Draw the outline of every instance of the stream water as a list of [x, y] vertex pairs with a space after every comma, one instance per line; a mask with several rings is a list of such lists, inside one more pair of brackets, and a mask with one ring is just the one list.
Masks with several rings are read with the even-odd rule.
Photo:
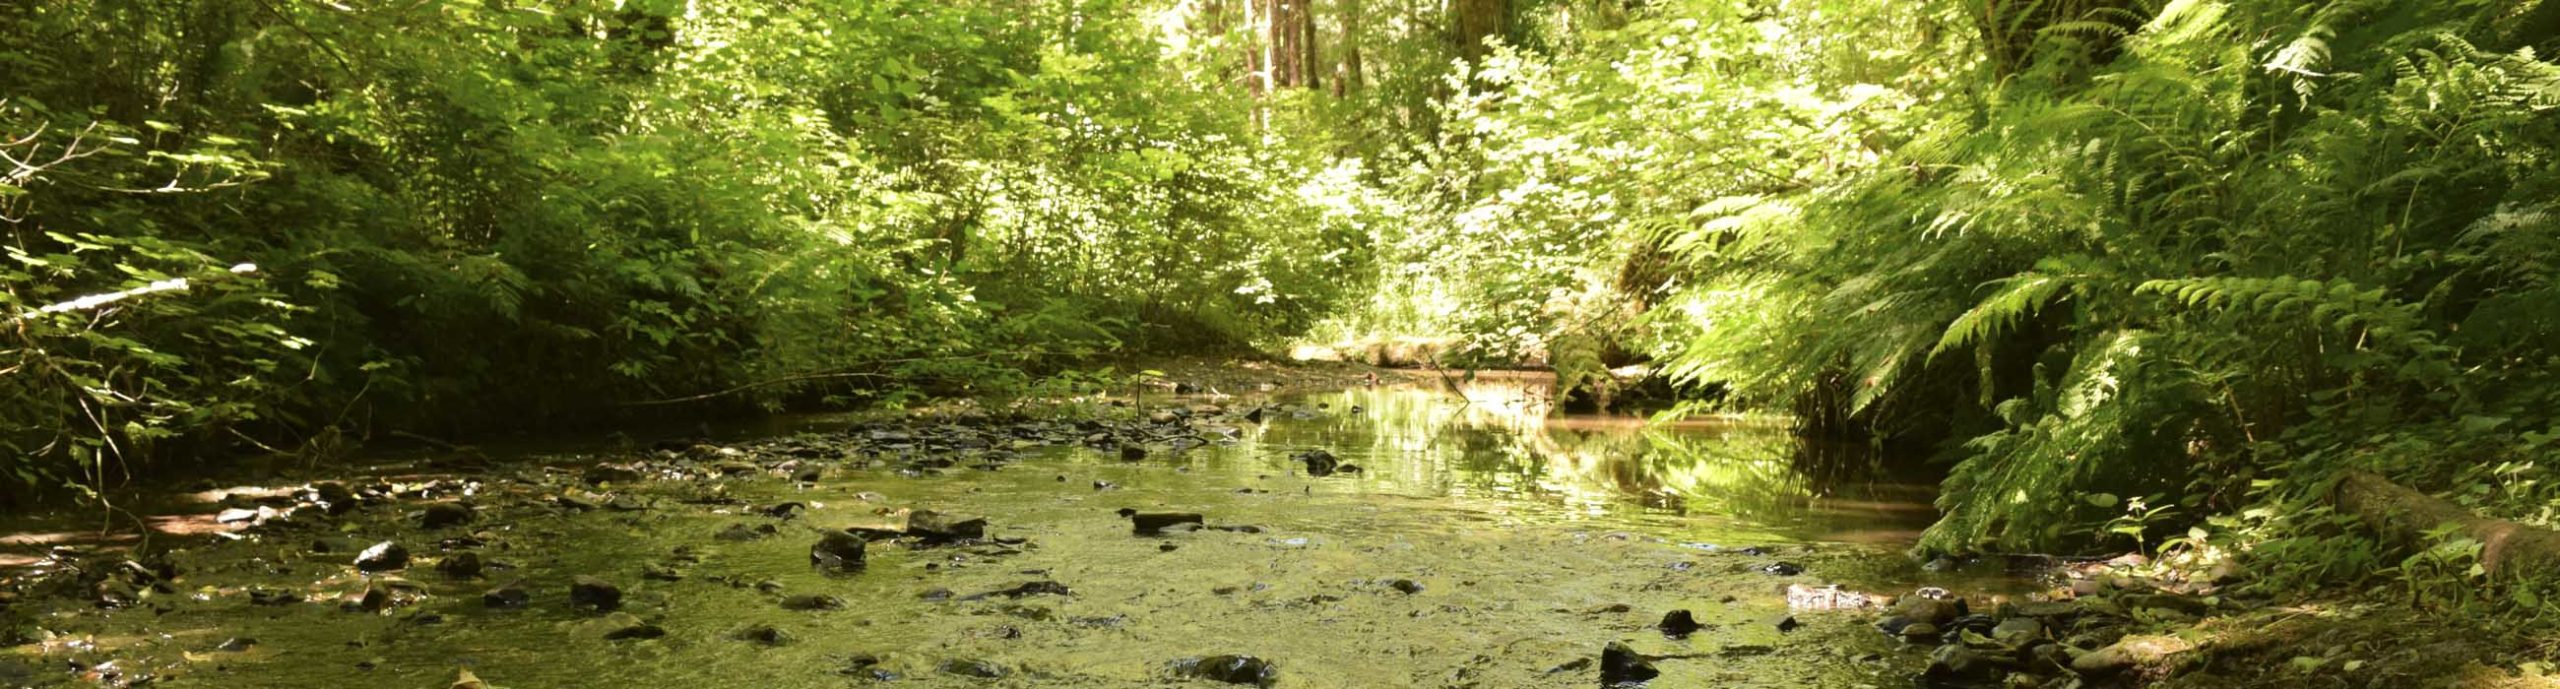
[[[1904, 687], [1926, 659], [1872, 631], [1869, 611], [1789, 609], [1789, 586], [1900, 594], [1925, 584], [1976, 591], [2012, 585], [1997, 575], [1925, 572], [1900, 555], [1930, 518], [1927, 488], [1877, 475], [1860, 449], [1807, 446], [1774, 425], [1700, 421], [1654, 426], [1632, 417], [1549, 416], [1536, 380], [1487, 378], [1458, 387], [1406, 384], [1286, 396], [1260, 423], [1198, 423], [1232, 440], [1129, 460], [1107, 448], [1023, 443], [1010, 461], [980, 469], [966, 451], [938, 470], [930, 446], [879, 449], [896, 431], [844, 435], [842, 419], [797, 419], [798, 448], [866, 441], [873, 460], [831, 464], [816, 482], [792, 481], [793, 465], [729, 477], [576, 487], [576, 469], [623, 453], [577, 447], [504, 457], [478, 482], [444, 481], [426, 497], [477, 503], [474, 522], [429, 530], [417, 523], [421, 501], [393, 502], [293, 529], [188, 538], [169, 556], [183, 575], [120, 610], [102, 610], [86, 596], [25, 594], [11, 605], [40, 640], [0, 652], [0, 686], [278, 687], [448, 687], [464, 670], [493, 687], [1035, 687], [1232, 686], [1178, 675], [1181, 660], [1236, 654], [1267, 660], [1278, 687], [1589, 687], [1600, 683], [1597, 655], [1612, 640], [1659, 659], [1656, 687]], [[989, 540], [938, 547], [875, 541], [858, 575], [814, 571], [809, 551], [819, 532], [875, 523], [895, 507], [985, 516]], [[8, 540], [23, 576], [64, 562], [40, 558], [60, 520], [27, 516]], [[1203, 514], [1209, 526], [1254, 528], [1137, 536], [1117, 509]], [[359, 574], [352, 548], [395, 539], [417, 555], [406, 572]], [[620, 614], [571, 609], [567, 588], [581, 574], [619, 586]], [[1289, 455], [1321, 448], [1366, 471], [1309, 477]], [[212, 531], [209, 501], [154, 519], [166, 531]], [[403, 487], [433, 480], [439, 472], [394, 463], [358, 480]], [[468, 549], [491, 564], [482, 578], [446, 577], [431, 565]], [[482, 593], [520, 579], [531, 599], [523, 608], [489, 608]], [[1655, 629], [1667, 612], [1687, 609], [1705, 628], [1680, 639]], [[368, 583], [399, 594], [387, 610], [345, 609]], [[561, 494], [584, 495], [628, 509], [560, 509]], [[832, 596], [840, 609], [788, 610], [790, 596]], [[290, 592], [306, 602], [257, 605], [250, 592]], [[281, 494], [283, 486], [240, 486], [199, 495]], [[664, 631], [654, 639], [607, 638], [638, 623]], [[786, 521], [759, 512], [783, 501], [809, 507]], [[1206, 399], [1237, 410], [1266, 400]]]

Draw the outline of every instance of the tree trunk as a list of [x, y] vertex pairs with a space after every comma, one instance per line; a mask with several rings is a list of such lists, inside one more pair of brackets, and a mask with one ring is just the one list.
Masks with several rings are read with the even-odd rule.
[[1307, 6], [1308, 0], [1267, 0], [1265, 32], [1270, 85], [1275, 89], [1311, 86], [1310, 56], [1312, 52], [1312, 17]]
[[2458, 533], [2483, 543], [2479, 563], [2494, 578], [2506, 572], [2527, 573], [2541, 570], [2560, 563], [2560, 533], [2501, 519], [2481, 517], [2456, 504], [2401, 486], [2371, 472], [2353, 470], [2340, 479], [2328, 497], [2343, 512], [2356, 516], [2387, 541], [2411, 548], [2431, 547], [2425, 533], [2450, 524]]
[[1342, 52], [1343, 56], [1335, 82], [1336, 96], [1358, 96], [1365, 86], [1361, 48], [1363, 37], [1363, 22], [1365, 10], [1362, 0], [1344, 0], [1340, 17], [1343, 25]]
[[1486, 38], [1509, 38], [1511, 4], [1509, 0], [1453, 0], [1452, 36], [1457, 52], [1470, 64], [1478, 63], [1490, 53]]

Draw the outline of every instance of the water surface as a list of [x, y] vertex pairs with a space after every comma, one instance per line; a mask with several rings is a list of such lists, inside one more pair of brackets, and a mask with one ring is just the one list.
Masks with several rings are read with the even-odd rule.
[[[1174, 677], [1168, 666], [1182, 658], [1240, 653], [1270, 660], [1283, 687], [1590, 687], [1599, 681], [1589, 661], [1613, 639], [1662, 657], [1660, 686], [1899, 686], [1921, 661], [1867, 629], [1865, 613], [1788, 610], [1787, 587], [1837, 584], [1880, 593], [1951, 582], [1919, 571], [1897, 553], [1929, 519], [1926, 490], [1863, 470], [1874, 462], [1856, 448], [1807, 446], [1770, 423], [1696, 421], [1654, 426], [1635, 418], [1549, 416], [1537, 380], [1486, 377], [1461, 386], [1395, 385], [1272, 399], [1142, 399], [1141, 407], [1280, 404], [1260, 423], [1196, 423], [1233, 441], [1124, 461], [1118, 452], [1079, 446], [1023, 447], [1017, 460], [980, 470], [978, 451], [879, 450], [806, 485], [775, 475], [644, 483], [612, 494], [652, 505], [643, 511], [564, 511], [550, 502], [580, 467], [615, 452], [546, 452], [473, 489], [482, 514], [474, 525], [422, 534], [401, 506], [379, 506], [332, 524], [329, 531], [196, 544], [174, 557], [189, 568], [178, 593], [110, 614], [71, 600], [26, 600], [53, 639], [12, 651], [24, 664], [8, 682], [88, 684], [60, 668], [111, 663], [112, 677], [157, 676], [155, 687], [446, 687], [462, 668], [499, 687], [839, 687], [871, 685], [933, 687], [1217, 686]], [[914, 548], [875, 542], [868, 571], [848, 577], [813, 572], [806, 558], [818, 531], [876, 522], [897, 507], [985, 515], [1000, 543]], [[346, 553], [311, 553], [311, 540], [400, 540], [418, 553], [420, 565], [398, 575], [429, 595], [383, 614], [342, 611], [336, 600], [366, 587]], [[1114, 511], [1200, 512], [1210, 525], [1254, 528], [1141, 537]], [[568, 579], [585, 573], [623, 587], [626, 617], [568, 609]], [[515, 567], [479, 580], [447, 579], [425, 565], [465, 548]], [[1303, 475], [1289, 455], [1321, 448], [1366, 471], [1322, 478]], [[485, 609], [481, 592], [515, 578], [528, 582], [534, 603], [521, 611]], [[802, 421], [803, 446], [864, 445], [831, 420]], [[1652, 629], [1672, 609], [1690, 609], [1709, 629], [1681, 640]], [[842, 610], [786, 611], [779, 600], [795, 593], [841, 597]], [[1072, 594], [969, 598], [1031, 582], [1063, 583]], [[292, 589], [314, 603], [251, 606], [248, 588]], [[606, 640], [636, 618], [668, 630], [662, 639]], [[777, 534], [750, 542], [717, 539], [724, 528], [771, 526]], [[813, 506], [789, 522], [753, 513], [786, 500]], [[761, 624], [790, 637], [777, 647], [734, 638]], [[441, 548], [437, 541], [476, 533], [486, 546]], [[650, 565], [673, 565], [681, 581], [644, 579]], [[384, 468], [389, 481], [424, 480], [433, 473]], [[937, 457], [954, 465], [937, 471], [900, 471]], [[216, 650], [231, 639], [254, 639], [245, 651]], [[1764, 573], [1783, 562], [1802, 574]]]

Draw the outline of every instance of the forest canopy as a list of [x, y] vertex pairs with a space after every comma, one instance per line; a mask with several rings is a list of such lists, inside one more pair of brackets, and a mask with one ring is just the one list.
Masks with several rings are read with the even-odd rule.
[[1443, 366], [1550, 366], [1571, 386], [1610, 385], [1605, 369], [1641, 363], [1676, 386], [1683, 412], [1790, 413], [1804, 432], [1921, 449], [1948, 476], [1926, 547], [1957, 552], [2244, 540], [2269, 553], [2310, 553], [2284, 574], [2315, 581], [2379, 561], [2311, 508], [2343, 471], [2371, 470], [2498, 517], [2547, 526], [2560, 496], [2543, 476], [2560, 434], [2560, 219], [2560, 2], [2544, 0], [671, 0], [480, 1], [104, 0], [0, 7], [0, 212], [9, 233], [0, 291], [0, 434], [17, 484], [95, 486], [124, 469], [250, 451], [321, 452], [390, 430], [456, 433], [645, 414], [1023, 393], [1113, 356], [1427, 340]]

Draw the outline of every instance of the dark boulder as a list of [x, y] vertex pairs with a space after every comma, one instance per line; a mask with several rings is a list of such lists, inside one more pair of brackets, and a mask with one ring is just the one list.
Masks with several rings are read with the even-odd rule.
[[643, 622], [626, 626], [607, 632], [603, 638], [613, 641], [655, 639], [663, 637], [667, 634], [667, 630], [656, 624]]
[[1333, 475], [1342, 465], [1338, 458], [1330, 452], [1320, 449], [1313, 449], [1291, 455], [1290, 460], [1304, 464], [1308, 475], [1315, 477], [1324, 477]]
[[325, 482], [312, 485], [312, 501], [318, 504], [328, 514], [341, 514], [360, 506], [360, 500], [356, 493], [344, 484], [333, 482]]
[[618, 586], [595, 577], [581, 575], [573, 578], [570, 588], [568, 599], [572, 607], [603, 612], [608, 612], [618, 609], [621, 603], [622, 593]]
[[531, 595], [524, 581], [517, 580], [483, 592], [482, 600], [485, 607], [496, 608], [520, 608], [529, 604]]
[[478, 578], [483, 572], [484, 564], [478, 553], [466, 551], [444, 557], [436, 565], [437, 571], [449, 577], [460, 579]]
[[1790, 562], [1781, 561], [1758, 566], [1753, 569], [1761, 573], [1776, 576], [1795, 576], [1803, 573], [1804, 569], [1801, 565]]
[[947, 514], [931, 511], [916, 511], [909, 516], [907, 527], [908, 534], [922, 537], [929, 541], [971, 540], [984, 538], [988, 520], [981, 517]]
[[476, 514], [471, 506], [452, 502], [440, 502], [427, 505], [421, 515], [421, 527], [427, 529], [435, 529], [467, 524], [475, 520]]
[[1600, 659], [1601, 685], [1605, 688], [1637, 687], [1659, 676], [1660, 672], [1655, 668], [1650, 659], [1638, 654], [1622, 642], [1612, 641], [1605, 647]]
[[848, 604], [843, 599], [835, 596], [816, 594], [795, 594], [781, 599], [780, 605], [783, 609], [795, 611], [819, 611], [843, 609]]
[[731, 638], [769, 647], [787, 645], [795, 639], [790, 634], [770, 624], [756, 624], [732, 633]]
[[1178, 677], [1271, 688], [1277, 681], [1277, 667], [1268, 661], [1253, 656], [1241, 655], [1219, 655], [1200, 658], [1188, 658], [1175, 661], [1171, 664], [1173, 673]]
[[1704, 627], [1696, 621], [1692, 612], [1683, 608], [1666, 614], [1658, 624], [1658, 629], [1667, 637], [1675, 639], [1685, 638]]
[[1010, 674], [1007, 668], [991, 661], [981, 660], [944, 660], [937, 669], [944, 674], [985, 679], [1000, 679]]
[[1194, 528], [1205, 524], [1205, 516], [1194, 513], [1143, 513], [1131, 508], [1124, 508], [1118, 511], [1119, 516], [1132, 520], [1134, 535], [1159, 535], [1169, 528], [1187, 524]]
[[852, 533], [840, 532], [827, 532], [810, 549], [811, 564], [820, 570], [835, 573], [848, 573], [860, 571], [865, 565], [866, 542]]
[[359, 572], [372, 573], [405, 569], [411, 561], [411, 554], [405, 547], [391, 541], [384, 541], [371, 546], [358, 555], [354, 563]]

